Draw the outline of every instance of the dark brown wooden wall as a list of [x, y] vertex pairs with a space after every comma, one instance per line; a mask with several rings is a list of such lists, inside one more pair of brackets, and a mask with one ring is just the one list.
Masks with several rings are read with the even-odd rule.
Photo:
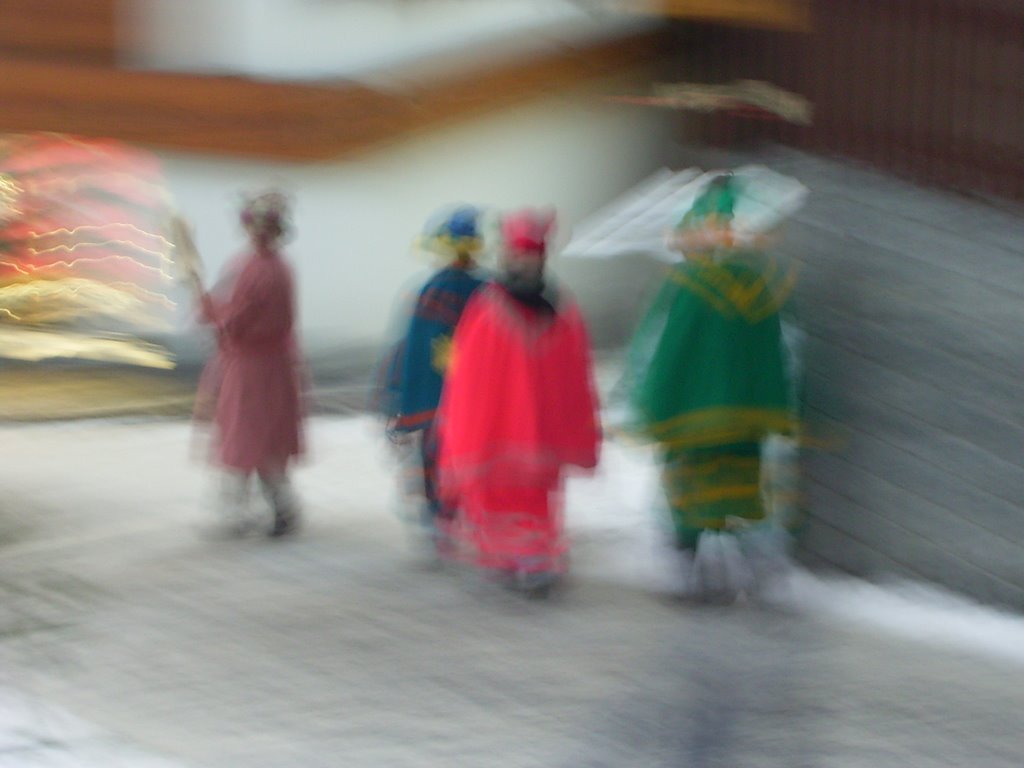
[[689, 26], [682, 34], [683, 44], [693, 49], [693, 70], [710, 79], [765, 78], [806, 95], [815, 107], [815, 122], [809, 129], [740, 124], [732, 120], [719, 120], [713, 133], [720, 142], [758, 137], [775, 139], [821, 153], [846, 156], [926, 183], [991, 195], [1024, 200], [1024, 4], [1012, 0], [815, 0], [813, 33], [740, 30], [718, 25]]

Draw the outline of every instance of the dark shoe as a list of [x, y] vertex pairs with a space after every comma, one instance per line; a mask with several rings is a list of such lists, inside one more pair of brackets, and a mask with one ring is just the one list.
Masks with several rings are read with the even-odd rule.
[[274, 538], [279, 538], [294, 533], [299, 524], [299, 518], [298, 514], [291, 510], [275, 510], [274, 522], [269, 535]]
[[513, 588], [529, 597], [541, 599], [548, 597], [557, 585], [559, 578], [557, 574], [552, 572], [525, 572], [521, 571], [514, 574]]

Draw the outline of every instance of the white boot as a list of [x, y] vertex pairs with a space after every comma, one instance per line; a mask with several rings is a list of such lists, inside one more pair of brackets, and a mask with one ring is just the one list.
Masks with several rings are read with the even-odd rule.
[[279, 537], [292, 533], [297, 527], [299, 519], [297, 500], [286, 475], [282, 473], [273, 475], [260, 474], [260, 482], [262, 490], [272, 508], [274, 515], [274, 522], [269, 534], [273, 537]]
[[218, 505], [221, 520], [219, 525], [212, 535], [219, 538], [237, 538], [250, 534], [256, 527], [256, 522], [253, 518], [250, 510], [251, 490], [250, 477], [246, 474], [235, 472], [225, 472], [220, 480], [220, 489]]

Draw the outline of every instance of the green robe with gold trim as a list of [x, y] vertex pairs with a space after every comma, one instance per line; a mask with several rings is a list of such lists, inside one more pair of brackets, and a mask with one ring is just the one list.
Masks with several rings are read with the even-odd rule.
[[691, 548], [702, 530], [728, 528], [732, 517], [753, 520], [765, 517], [760, 490], [760, 442], [767, 434], [792, 432], [795, 423], [783, 346], [779, 310], [792, 288], [793, 276], [773, 260], [760, 254], [734, 252], [720, 257], [691, 260], [674, 266], [634, 337], [629, 360], [632, 387], [629, 395], [637, 429], [663, 447], [666, 463], [665, 481], [680, 545]]

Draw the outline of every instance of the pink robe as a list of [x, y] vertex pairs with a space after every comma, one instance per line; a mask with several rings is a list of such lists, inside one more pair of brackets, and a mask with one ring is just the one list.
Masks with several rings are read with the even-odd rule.
[[216, 328], [218, 349], [202, 376], [197, 404], [197, 416], [202, 418], [207, 409], [215, 425], [214, 460], [226, 468], [242, 472], [255, 471], [270, 474], [282, 472], [291, 458], [300, 455], [303, 449], [300, 361], [293, 328], [295, 309], [293, 277], [290, 267], [279, 255], [252, 253], [234, 265], [233, 283], [222, 297], [207, 294], [202, 304], [202, 319]]
[[492, 285], [478, 291], [467, 305], [454, 337], [453, 358], [446, 378], [439, 415], [441, 492], [458, 511], [450, 532], [458, 547], [482, 567], [529, 572], [561, 570], [566, 547], [562, 533], [560, 493], [565, 467], [593, 468], [597, 464], [599, 442], [598, 401], [593, 381], [588, 336], [578, 307], [568, 298], [561, 300], [556, 315], [547, 315], [518, 303], [500, 286]]

